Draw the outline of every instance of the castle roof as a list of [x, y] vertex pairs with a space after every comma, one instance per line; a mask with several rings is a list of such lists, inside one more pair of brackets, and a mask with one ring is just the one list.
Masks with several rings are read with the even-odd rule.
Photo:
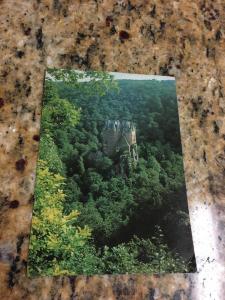
[[107, 120], [105, 123], [105, 130], [109, 129], [116, 131], [131, 131], [135, 130], [135, 126], [133, 122], [129, 121], [127, 121], [121, 120], [123, 121], [117, 120]]

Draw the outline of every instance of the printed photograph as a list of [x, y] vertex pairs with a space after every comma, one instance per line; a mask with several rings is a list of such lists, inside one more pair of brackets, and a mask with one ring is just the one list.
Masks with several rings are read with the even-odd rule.
[[176, 82], [174, 77], [94, 71], [79, 71], [71, 69], [47, 69], [45, 76], [41, 121], [39, 150], [36, 173], [35, 194], [29, 249], [28, 276], [88, 275], [103, 274], [126, 274], [183, 273], [196, 271], [196, 267], [187, 201], [176, 91]]

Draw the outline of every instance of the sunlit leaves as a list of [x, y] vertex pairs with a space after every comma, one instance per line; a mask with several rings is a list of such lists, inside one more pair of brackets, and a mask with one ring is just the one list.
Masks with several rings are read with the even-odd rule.
[[61, 158], [60, 158], [58, 149], [53, 140], [53, 139], [50, 134], [46, 133], [45, 135], [44, 132], [43, 132], [41, 136], [39, 150], [39, 159], [44, 160], [45, 160], [50, 171], [51, 171], [54, 173], [63, 174], [65, 170], [64, 171], [64, 167]]
[[[36, 200], [34, 206], [32, 226], [32, 233], [30, 243], [29, 266], [29, 273], [32, 275], [38, 274], [53, 275], [68, 273], [72, 271], [76, 273], [76, 269], [74, 269], [72, 252], [78, 255], [91, 236], [91, 229], [87, 226], [81, 227], [76, 224], [77, 219], [80, 213], [76, 210], [71, 211], [68, 215], [65, 215], [64, 208], [65, 195], [63, 190], [64, 186], [64, 179], [61, 175], [50, 172], [46, 162], [39, 159], [37, 171], [37, 178], [35, 196]], [[70, 261], [70, 269], [67, 264], [67, 270], [64, 266], [64, 261]]]

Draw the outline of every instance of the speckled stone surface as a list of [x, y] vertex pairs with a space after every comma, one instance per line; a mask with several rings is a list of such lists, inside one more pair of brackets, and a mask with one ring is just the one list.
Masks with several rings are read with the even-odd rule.
[[[224, 96], [225, 76], [225, 2], [221, 0], [172, 1], [168, 0], [90, 0], [29, 0], [0, 0], [0, 181], [0, 300], [36, 299], [111, 300], [117, 299], [142, 300], [167, 299], [180, 300], [193, 299], [199, 300], [204, 299], [221, 300], [225, 299], [225, 152], [225, 100]], [[188, 192], [188, 199], [198, 272], [194, 274], [171, 274], [146, 276], [138, 275], [113, 276], [36, 278], [31, 280], [26, 275], [26, 267], [31, 220], [36, 161], [38, 150], [38, 141], [44, 70], [48, 67], [72, 67], [78, 69], [90, 69], [176, 76], [186, 180]]]

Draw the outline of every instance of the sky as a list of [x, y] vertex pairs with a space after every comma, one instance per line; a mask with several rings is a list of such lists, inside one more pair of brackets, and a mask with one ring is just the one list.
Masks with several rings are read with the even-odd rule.
[[[130, 80], [160, 80], [158, 81], [167, 80], [175, 80], [175, 77], [169, 76], [151, 75], [137, 74], [127, 73], [113, 72], [109, 72], [109, 74], [113, 75], [115, 80], [119, 80], [123, 79]], [[86, 77], [86, 78], [78, 80], [78, 81], [82, 82], [89, 81], [90, 79]], [[78, 73], [82, 73], [84, 71], [75, 70], [74, 71]], [[47, 76], [51, 78], [51, 77], [48, 73]]]
[[155, 79], [156, 80], [175, 80], [175, 77], [166, 76], [152, 75], [134, 74], [126, 73], [112, 72], [108, 72], [113, 75], [115, 79], [120, 80], [118, 79], [142, 80], [151, 80]]

